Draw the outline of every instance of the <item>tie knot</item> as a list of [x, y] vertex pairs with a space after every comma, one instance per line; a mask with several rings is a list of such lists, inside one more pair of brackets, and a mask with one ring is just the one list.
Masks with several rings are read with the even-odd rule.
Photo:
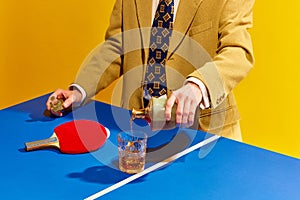
[[167, 7], [172, 7], [173, 6], [174, 8], [174, 1], [172, 0], [160, 0], [159, 3], [159, 5], [163, 5]]
[[164, 3], [168, 6], [172, 3], [173, 0], [161, 0], [165, 2]]

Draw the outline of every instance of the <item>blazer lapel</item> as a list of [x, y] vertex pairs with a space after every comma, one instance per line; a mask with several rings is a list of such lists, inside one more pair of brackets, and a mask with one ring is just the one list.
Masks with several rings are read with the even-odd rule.
[[180, 43], [186, 34], [193, 19], [199, 7], [199, 6], [203, 0], [180, 0], [179, 6], [177, 12], [173, 29], [173, 34], [170, 41], [170, 49], [168, 57], [172, 55], [174, 53], [173, 52]]
[[[138, 28], [144, 28], [148, 29], [151, 28], [152, 24], [152, 19], [151, 21], [152, 15], [152, 0], [135, 0], [136, 2], [137, 14], [138, 22], [140, 27]], [[142, 31], [142, 33], [145, 33], [147, 31]]]
[[149, 52], [150, 34], [152, 23], [152, 0], [135, 0], [137, 12], [137, 17], [140, 30], [141, 30], [142, 44], [144, 51], [143, 55], [144, 53], [143, 63], [145, 64], [147, 61]]

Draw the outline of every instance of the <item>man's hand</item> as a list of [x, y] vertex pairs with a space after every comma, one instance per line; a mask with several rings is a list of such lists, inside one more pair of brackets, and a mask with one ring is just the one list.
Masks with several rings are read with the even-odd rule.
[[177, 90], [173, 92], [172, 93], [167, 101], [165, 113], [168, 122], [171, 118], [171, 113], [174, 103], [177, 103], [176, 118], [176, 123], [182, 125], [180, 126], [188, 127], [192, 126], [194, 122], [194, 118], [196, 110], [197, 107], [202, 100], [202, 94], [200, 89], [199, 86], [194, 83], [190, 82], [187, 83], [187, 84]]
[[77, 90], [69, 90], [57, 89], [54, 93], [50, 95], [46, 104], [47, 109], [51, 111], [51, 113], [57, 116], [61, 116], [64, 114], [61, 112], [53, 112], [51, 109], [51, 98], [55, 97], [55, 99], [63, 99], [64, 101], [63, 106], [65, 109], [70, 107], [73, 104], [81, 101], [82, 97], [82, 94]]

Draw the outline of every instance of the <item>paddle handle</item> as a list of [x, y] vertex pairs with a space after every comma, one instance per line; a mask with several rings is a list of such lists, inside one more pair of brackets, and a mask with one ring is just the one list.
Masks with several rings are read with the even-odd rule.
[[25, 143], [26, 151], [30, 151], [34, 150], [41, 149], [49, 147], [59, 147], [59, 142], [56, 136], [52, 136], [52, 137], [46, 139], [34, 141]]

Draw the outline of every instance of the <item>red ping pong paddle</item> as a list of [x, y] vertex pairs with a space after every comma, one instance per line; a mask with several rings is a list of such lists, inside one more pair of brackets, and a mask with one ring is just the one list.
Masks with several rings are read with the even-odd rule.
[[101, 147], [109, 136], [109, 130], [99, 123], [95, 121], [87, 120], [72, 120], [74, 121], [67, 122], [56, 127], [52, 136], [47, 139], [30, 142], [25, 143], [26, 151], [48, 148], [49, 147], [55, 147], [59, 149], [62, 153], [71, 154], [77, 154], [89, 152], [94, 151]]

